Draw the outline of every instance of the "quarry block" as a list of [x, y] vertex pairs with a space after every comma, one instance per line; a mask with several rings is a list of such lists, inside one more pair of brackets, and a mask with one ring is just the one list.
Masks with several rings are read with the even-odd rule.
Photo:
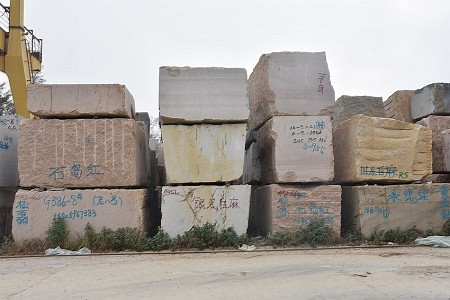
[[160, 121], [164, 124], [220, 123], [237, 123], [246, 122], [249, 116], [249, 111], [246, 93], [247, 74], [245, 68], [219, 68], [215, 67], [203, 68], [179, 67], [160, 67], [159, 103], [160, 109]]
[[261, 160], [258, 148], [256, 143], [252, 143], [249, 148], [245, 152], [244, 165], [244, 169], [243, 184], [257, 183], [261, 183]]
[[386, 114], [386, 117], [395, 119], [400, 121], [414, 123], [414, 120], [411, 115], [411, 99], [415, 92], [411, 90], [399, 90], [394, 93], [384, 102], [384, 106]]
[[116, 119], [71, 119], [63, 120], [51, 119], [27, 120], [22, 122], [19, 140], [19, 164], [20, 184], [24, 187], [59, 187], [70, 188], [147, 186], [146, 154], [145, 137], [143, 130], [134, 119], [114, 118]]
[[41, 118], [70, 118], [93, 117], [114, 117], [135, 118], [135, 102], [133, 97], [124, 85], [114, 84], [32, 84], [27, 86], [28, 92], [28, 111]]
[[194, 225], [201, 226], [208, 222], [215, 225], [219, 231], [226, 228], [233, 227], [237, 234], [240, 235], [247, 232], [249, 217], [250, 193], [251, 189], [251, 185], [239, 185], [217, 186], [207, 185], [209, 186], [166, 186], [162, 187], [161, 196], [161, 209], [162, 213], [161, 228], [172, 237], [176, 237], [178, 234], [182, 235], [191, 229]]
[[325, 52], [317, 52], [313, 53], [303, 52], [279, 52], [262, 55], [249, 78], [248, 83], [247, 93], [250, 105], [250, 112], [251, 128], [259, 128], [268, 120], [273, 116], [286, 115], [327, 115], [335, 100], [335, 94], [330, 79], [330, 73], [327, 62]]
[[404, 230], [414, 228], [421, 231], [425, 234], [427, 228], [431, 228], [436, 231], [441, 231], [444, 225], [450, 218], [449, 192], [450, 188], [449, 184], [434, 183], [429, 184], [386, 185], [382, 186], [373, 185], [359, 186], [342, 186], [342, 220], [344, 230], [359, 231], [368, 238], [375, 230], [379, 231], [399, 228]]
[[14, 189], [14, 191], [0, 190], [0, 244], [4, 237], [9, 237], [12, 233], [13, 206], [16, 192]]
[[19, 186], [18, 161], [18, 153], [19, 131], [19, 124], [23, 117], [16, 115], [8, 115], [6, 116], [0, 116], [0, 188], [13, 188]]
[[450, 165], [447, 166], [446, 159], [449, 155], [447, 152], [448, 149], [445, 144], [444, 138], [447, 134], [442, 133], [446, 130], [450, 128], [450, 116], [437, 116], [431, 115], [431, 116], [424, 118], [417, 122], [417, 124], [424, 126], [432, 130], [432, 149], [433, 169], [433, 173], [445, 173], [450, 172]]
[[323, 219], [325, 224], [332, 227], [335, 232], [340, 236], [341, 228], [341, 187], [338, 185], [284, 185], [272, 184], [256, 188], [256, 195], [252, 200], [252, 209], [254, 212], [255, 223], [262, 235], [272, 234], [278, 232], [294, 232], [308, 225], [312, 220], [319, 219]]
[[337, 99], [334, 106], [333, 125], [334, 126], [350, 118], [355, 115], [362, 114], [367, 116], [376, 117], [382, 117], [386, 118], [386, 114], [384, 108], [383, 101], [381, 97], [362, 96], [349, 96], [343, 95]]
[[420, 119], [429, 115], [450, 115], [450, 83], [434, 83], [426, 86], [421, 89], [416, 90], [411, 100], [411, 112], [412, 118], [416, 120]]
[[19, 190], [16, 195], [13, 210], [12, 233], [15, 241], [21, 241], [29, 239], [45, 239], [47, 230], [51, 225], [54, 217], [62, 217], [66, 222], [67, 228], [70, 232], [69, 239], [76, 240], [78, 234], [83, 235], [87, 222], [98, 232], [104, 227], [114, 230], [126, 227], [135, 228], [142, 232], [146, 232], [148, 228], [149, 213], [148, 208], [148, 193], [146, 189], [103, 189], [81, 190], [73, 190], [47, 191], [35, 191]]
[[275, 116], [264, 124], [258, 131], [258, 150], [261, 156], [261, 170], [262, 182], [267, 183], [314, 182], [330, 182], [334, 177], [333, 162], [334, 164], [333, 145], [331, 120], [329, 116]]
[[243, 174], [245, 147], [246, 123], [240, 124], [230, 124], [214, 125], [210, 124], [194, 125], [162, 125], [162, 136], [164, 143], [163, 147], [167, 182], [167, 184], [186, 183], [227, 182], [240, 182], [242, 178]]
[[334, 153], [335, 159], [335, 182], [343, 183], [354, 182], [406, 183], [422, 179], [432, 173], [431, 129], [415, 124], [408, 123], [388, 118], [380, 118], [357, 115], [337, 125], [333, 130]]

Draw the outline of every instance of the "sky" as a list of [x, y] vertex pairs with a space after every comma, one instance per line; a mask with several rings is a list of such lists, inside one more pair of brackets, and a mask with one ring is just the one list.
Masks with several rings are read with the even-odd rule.
[[[248, 77], [262, 54], [285, 51], [301, 51], [308, 52], [325, 51], [336, 98], [342, 95], [364, 95], [383, 97], [384, 101], [397, 90], [409, 89], [414, 90], [435, 82], [450, 82], [450, 0], [381, 0], [375, 1], [353, 0], [294, 0], [282, 0], [274, 1], [258, 0], [87, 0], [67, 1], [61, 0], [25, 0], [25, 25], [43, 40], [43, 74], [48, 83], [118, 83], [126, 85], [134, 97], [137, 111], [147, 112], [154, 117], [158, 116], [159, 66], [224, 67], [237, 67], [246, 68]], [[2, 4], [9, 5], [9, 1], [0, 0]]]

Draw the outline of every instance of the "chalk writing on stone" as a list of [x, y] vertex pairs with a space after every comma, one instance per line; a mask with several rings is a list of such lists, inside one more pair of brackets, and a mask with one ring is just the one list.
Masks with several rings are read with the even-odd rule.
[[50, 171], [49, 177], [53, 178], [54, 181], [60, 180], [64, 180], [66, 177], [66, 170], [68, 170], [68, 176], [79, 179], [83, 177], [100, 176], [105, 175], [101, 171], [102, 165], [95, 163], [91, 163], [88, 165], [84, 166], [78, 163], [74, 163], [73, 165], [69, 166], [58, 166], [49, 168], [49, 173]]
[[20, 225], [24, 224], [28, 224], [29, 219], [28, 218], [29, 203], [25, 200], [19, 200], [16, 205], [15, 210], [16, 208], [16, 215], [17, 215], [16, 219], [16, 223]]
[[441, 195], [441, 201], [440, 205], [441, 215], [444, 220], [450, 219], [450, 204], [449, 197], [448, 192], [449, 194], [449, 189], [447, 185], [445, 185], [441, 187], [439, 191]]
[[396, 166], [392, 165], [388, 166], [369, 166], [365, 165], [367, 166], [360, 166], [360, 175], [365, 176], [379, 176], [387, 178], [397, 178], [404, 179], [408, 178], [409, 174], [409, 172], [400, 172], [398, 171]]

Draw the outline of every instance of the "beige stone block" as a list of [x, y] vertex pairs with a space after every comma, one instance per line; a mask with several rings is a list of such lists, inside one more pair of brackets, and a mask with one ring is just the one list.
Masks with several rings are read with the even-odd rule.
[[273, 184], [260, 187], [256, 190], [256, 195], [252, 200], [252, 206], [255, 206], [256, 223], [259, 231], [264, 235], [271, 234], [277, 232], [292, 232], [308, 225], [313, 219], [323, 219], [326, 225], [331, 226], [336, 233], [340, 236], [341, 228], [341, 187], [338, 185], [282, 185]]
[[261, 160], [258, 147], [257, 147], [256, 143], [252, 143], [249, 148], [245, 151], [244, 168], [243, 184], [257, 183], [261, 182]]
[[399, 120], [404, 122], [415, 123], [411, 115], [411, 99], [415, 92], [411, 90], [399, 90], [392, 94], [384, 103], [385, 112], [387, 117]]
[[383, 182], [387, 183], [408, 182], [419, 180], [432, 173], [431, 134], [431, 130], [422, 126], [387, 118], [380, 118], [358, 115], [337, 125], [333, 130], [333, 135], [335, 162], [335, 182]]
[[330, 107], [334, 104], [335, 98], [335, 94], [330, 79], [330, 73], [326, 59], [325, 52], [310, 53], [304, 52], [281, 52], [262, 55], [249, 78], [248, 83], [247, 93], [250, 105], [250, 112], [251, 128], [259, 128], [268, 120], [273, 116], [286, 115], [327, 115]]
[[384, 109], [383, 102], [381, 97], [363, 96], [349, 96], [343, 95], [337, 99], [334, 106], [333, 125], [334, 126], [350, 118], [355, 115], [362, 114], [367, 116], [376, 117], [387, 117]]
[[203, 124], [190, 126], [180, 125], [162, 125], [162, 133], [164, 154], [167, 182], [168, 184], [183, 183], [225, 182], [240, 182], [243, 173], [245, 146], [246, 124], [227, 124], [219, 125]]
[[9, 237], [12, 233], [12, 223], [13, 215], [12, 213], [13, 209], [13, 205], [16, 191], [14, 190], [9, 191], [5, 190], [0, 190], [0, 244], [4, 237]]
[[62, 217], [66, 222], [67, 228], [70, 232], [69, 239], [74, 240], [80, 235], [84, 234], [85, 226], [90, 223], [96, 231], [101, 231], [103, 227], [114, 230], [126, 227], [135, 228], [145, 233], [148, 229], [149, 214], [148, 207], [148, 193], [146, 189], [135, 189], [131, 190], [119, 189], [106, 189], [74, 190], [48, 191], [33, 191], [19, 190], [16, 195], [13, 210], [13, 220], [12, 233], [15, 241], [21, 241], [29, 239], [44, 239], [54, 217]]
[[124, 85], [114, 84], [34, 84], [27, 86], [28, 92], [28, 110], [33, 114], [42, 118], [65, 118], [98, 117], [120, 117], [135, 118], [135, 103], [133, 97]]
[[444, 136], [443, 131], [450, 128], [450, 116], [430, 116], [417, 122], [417, 123], [428, 128], [432, 129], [432, 143], [433, 173], [443, 173], [450, 172], [450, 165], [447, 169], [445, 162], [445, 157], [449, 155], [446, 152], [444, 140]]
[[159, 105], [160, 109], [160, 119], [163, 124], [181, 124], [206, 123], [235, 123], [246, 122], [249, 116], [248, 102], [246, 96], [247, 73], [244, 68], [222, 68], [212, 67], [202, 68], [180, 67], [160, 67]]
[[399, 228], [404, 230], [413, 228], [425, 232], [427, 228], [431, 228], [437, 231], [441, 231], [444, 224], [450, 217], [450, 210], [449, 197], [450, 185], [434, 183], [432, 184], [419, 184], [372, 186], [368, 185], [364, 186], [342, 186], [342, 216], [343, 228], [346, 230], [359, 231], [368, 238], [376, 230], [380, 231]]
[[19, 128], [19, 124], [23, 117], [16, 115], [8, 115], [6, 116], [0, 116], [0, 188], [14, 188], [19, 185], [18, 162], [18, 150]]
[[77, 119], [63, 120], [51, 119], [27, 120], [22, 122], [19, 143], [19, 173], [21, 186], [28, 187], [111, 187], [146, 186], [147, 174], [145, 156], [145, 139], [144, 132], [135, 120], [121, 118], [119, 119]]
[[334, 176], [333, 163], [334, 160], [331, 121], [330, 116], [275, 116], [264, 124], [258, 131], [258, 141], [257, 143], [261, 157], [261, 174], [263, 183], [315, 182], [328, 182], [332, 180]]
[[217, 186], [207, 185], [209, 186], [166, 186], [162, 187], [162, 196], [161, 207], [162, 213], [161, 228], [172, 237], [183, 234], [191, 229], [194, 225], [201, 226], [208, 222], [215, 225], [218, 231], [231, 227], [235, 230], [238, 235], [244, 234], [247, 232], [249, 217], [250, 195], [251, 185], [239, 185]]

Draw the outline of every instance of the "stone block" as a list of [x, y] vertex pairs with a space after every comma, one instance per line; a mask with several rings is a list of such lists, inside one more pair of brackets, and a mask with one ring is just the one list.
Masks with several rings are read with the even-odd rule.
[[425, 233], [427, 228], [432, 228], [437, 231], [441, 231], [445, 223], [450, 217], [450, 212], [449, 195], [450, 185], [446, 184], [432, 183], [434, 184], [418, 184], [371, 186], [373, 185], [359, 186], [342, 186], [342, 221], [344, 230], [359, 231], [368, 238], [376, 230], [386, 230], [399, 228], [404, 230], [414, 228]]
[[91, 224], [96, 231], [101, 231], [103, 227], [114, 230], [126, 227], [135, 228], [142, 232], [147, 232], [149, 219], [148, 191], [144, 189], [103, 189], [75, 190], [45, 191], [35, 191], [19, 190], [16, 195], [13, 210], [13, 218], [12, 233], [15, 241], [21, 241], [29, 239], [44, 239], [54, 217], [62, 217], [66, 222], [67, 228], [70, 232], [69, 239], [74, 241], [79, 234], [84, 234], [84, 230], [87, 223]]
[[421, 182], [426, 183], [430, 182], [431, 183], [450, 183], [450, 174], [432, 174], [422, 179]]
[[313, 219], [324, 219], [325, 224], [331, 226], [336, 233], [340, 236], [341, 228], [341, 187], [338, 185], [282, 185], [273, 184], [260, 187], [256, 190], [256, 196], [251, 200], [256, 202], [251, 205], [255, 207], [256, 223], [259, 232], [264, 235], [280, 232], [292, 232], [308, 225]]
[[335, 182], [343, 183], [356, 182], [405, 183], [419, 180], [431, 174], [432, 172], [431, 130], [420, 125], [400, 121], [388, 118], [380, 118], [357, 115], [339, 124], [333, 130], [335, 165]]
[[257, 138], [257, 130], [253, 128], [250, 128], [249, 123], [247, 126], [246, 140], [245, 143], [245, 149], [247, 150], [250, 146], [252, 143], [256, 142]]
[[334, 106], [333, 125], [334, 126], [350, 118], [355, 115], [362, 114], [367, 116], [376, 117], [382, 117], [386, 118], [386, 114], [384, 108], [383, 102], [381, 97], [361, 96], [349, 96], [343, 95], [337, 99]]
[[399, 90], [394, 93], [384, 102], [384, 106], [386, 114], [386, 117], [396, 119], [405, 122], [415, 123], [411, 115], [411, 99], [414, 94], [414, 91], [408, 90]]
[[230, 124], [216, 125], [208, 124], [185, 126], [187, 125], [162, 125], [162, 136], [164, 143], [164, 155], [167, 183], [170, 184], [185, 183], [228, 182], [240, 182], [242, 179], [244, 163], [245, 146], [246, 124]]
[[4, 237], [9, 237], [12, 233], [13, 205], [16, 191], [12, 191], [0, 190], [0, 244]]
[[411, 100], [411, 114], [413, 119], [417, 120], [432, 114], [439, 115], [450, 115], [450, 83], [434, 83], [426, 86], [421, 89], [415, 91], [413, 96]]
[[256, 143], [252, 143], [249, 148], [245, 152], [244, 165], [244, 169], [243, 184], [257, 183], [261, 183], [261, 161], [259, 152]]
[[28, 90], [28, 110], [33, 114], [42, 118], [71, 118], [94, 117], [116, 117], [135, 118], [135, 103], [133, 97], [124, 85], [113, 84], [33, 84], [27, 86]]
[[0, 116], [0, 188], [13, 188], [19, 186], [18, 161], [18, 151], [19, 129], [19, 124], [23, 117], [16, 115], [9, 115], [7, 116]]
[[245, 68], [218, 68], [214, 67], [204, 68], [176, 67], [160, 67], [160, 82], [159, 91], [160, 121], [164, 124], [220, 123], [235, 123], [246, 122], [249, 116], [248, 102], [246, 96], [246, 92], [247, 74]]
[[450, 128], [450, 116], [430, 116], [417, 122], [419, 124], [428, 128], [432, 129], [432, 149], [433, 169], [433, 173], [443, 173], [450, 172], [450, 164], [447, 169], [445, 162], [445, 157], [449, 155], [446, 152], [444, 141], [444, 136], [443, 131]]
[[208, 222], [215, 225], [219, 231], [226, 228], [233, 227], [238, 235], [246, 233], [248, 226], [251, 185], [238, 185], [216, 186], [209, 185], [207, 186], [166, 186], [162, 187], [162, 199], [161, 207], [162, 213], [161, 228], [172, 237], [176, 237], [178, 234], [182, 235], [191, 229], [194, 225], [201, 226]]
[[145, 158], [145, 133], [135, 120], [131, 119], [72, 119], [62, 120], [52, 119], [26, 120], [21, 123], [21, 131], [19, 139], [19, 172], [21, 187], [62, 187], [66, 188], [77, 187], [114, 187], [147, 186], [147, 174]]
[[258, 131], [258, 150], [261, 156], [261, 174], [263, 183], [284, 183], [307, 182], [329, 182], [334, 178], [333, 161], [334, 161], [331, 122], [330, 116], [275, 116], [264, 124]]
[[268, 120], [273, 116], [286, 115], [319, 115], [328, 114], [328, 108], [334, 104], [335, 98], [335, 94], [330, 79], [330, 74], [326, 59], [325, 52], [310, 53], [302, 52], [280, 52], [262, 55], [249, 78], [248, 83], [247, 93], [250, 105], [250, 112], [251, 128], [259, 128]]

